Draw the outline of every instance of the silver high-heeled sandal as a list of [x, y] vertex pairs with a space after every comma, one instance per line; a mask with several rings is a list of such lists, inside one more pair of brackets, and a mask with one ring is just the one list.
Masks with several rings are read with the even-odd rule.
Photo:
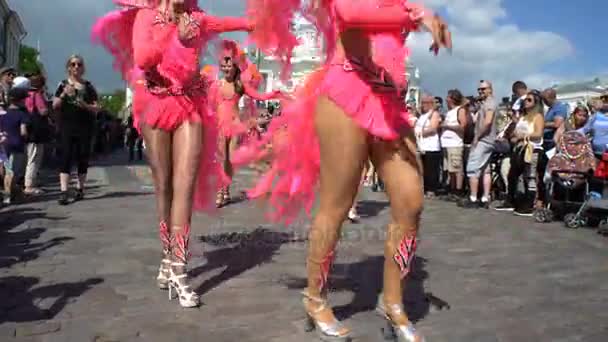
[[[315, 329], [321, 341], [328, 342], [347, 342], [351, 341], [350, 332], [340, 321], [336, 320], [332, 322], [320, 322], [313, 317], [324, 310], [328, 309], [326, 300], [318, 297], [312, 296], [305, 291], [301, 293], [304, 296], [303, 301], [305, 308], [306, 308], [309, 301], [314, 302], [320, 306], [312, 312], [308, 312], [308, 309], [306, 309], [306, 316], [305, 331], [310, 332]], [[346, 329], [346, 333], [342, 332]]]
[[[188, 258], [189, 260], [188, 244], [189, 246], [190, 226], [186, 225], [180, 228], [176, 227], [172, 230], [171, 249], [171, 253], [173, 261], [170, 263], [168, 284], [169, 288], [169, 300], [173, 299], [173, 290], [175, 290], [178, 299], [181, 306], [187, 308], [196, 307], [200, 305], [200, 298], [190, 287], [187, 281], [188, 274], [186, 268]], [[174, 271], [177, 266], [180, 270], [179, 274]]]
[[157, 277], [157, 284], [159, 288], [160, 289], [165, 290], [169, 289], [169, 282], [170, 270], [171, 262], [169, 259], [163, 258], [161, 261]]
[[187, 277], [187, 273], [176, 274], [173, 269], [173, 267], [185, 267], [185, 264], [180, 262], [172, 262], [169, 270], [170, 274], [168, 281], [169, 298], [170, 300], [174, 298], [173, 291], [175, 291], [180, 304], [182, 307], [187, 308], [198, 307], [200, 304], [200, 297], [189, 287], [191, 286], [184, 281]]
[[160, 238], [163, 250], [162, 253], [163, 257], [162, 257], [157, 277], [157, 284], [160, 289], [164, 290], [168, 289], [169, 277], [170, 273], [169, 273], [171, 262], [169, 258], [170, 254], [170, 247], [171, 243], [170, 234], [168, 227], [165, 221], [161, 221], [159, 225], [159, 238]]
[[408, 323], [404, 325], [396, 324], [391, 317], [392, 314], [396, 316], [405, 314], [402, 304], [385, 304], [382, 295], [379, 297], [376, 309], [377, 313], [386, 319], [387, 325], [383, 330], [384, 339], [387, 341], [404, 342], [425, 342], [425, 338], [417, 331], [412, 323], [408, 321]]

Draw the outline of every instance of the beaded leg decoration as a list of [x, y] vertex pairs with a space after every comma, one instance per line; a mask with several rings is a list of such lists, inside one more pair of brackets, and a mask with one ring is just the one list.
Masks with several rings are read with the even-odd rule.
[[[309, 331], [315, 330], [322, 341], [337, 342], [350, 341], [350, 330], [334, 317], [331, 308], [328, 304], [326, 298], [326, 288], [329, 272], [335, 258], [335, 252], [332, 247], [320, 261], [309, 256], [308, 263], [309, 278], [313, 280], [309, 286], [314, 286], [302, 292], [304, 305], [306, 310], [306, 330]], [[310, 290], [321, 294], [321, 296], [312, 295]], [[324, 320], [319, 319], [324, 316]], [[328, 321], [327, 317], [331, 317]], [[312, 240], [311, 243], [316, 243]]]
[[180, 304], [183, 307], [196, 307], [200, 305], [200, 297], [190, 288], [186, 267], [189, 256], [188, 248], [189, 244], [190, 227], [187, 225], [182, 227], [174, 227], [171, 242], [171, 246], [172, 260], [170, 269], [169, 286], [169, 299], [173, 298], [173, 291], [175, 291]]
[[159, 237], [161, 242], [162, 248], [162, 257], [157, 278], [157, 284], [160, 289], [168, 289], [171, 262], [170, 257], [170, 245], [171, 245], [169, 228], [165, 221], [161, 221], [159, 225]]
[[[387, 326], [383, 331], [385, 339], [400, 342], [424, 342], [424, 337], [417, 332], [412, 324], [407, 317], [402, 303], [386, 303], [384, 294], [379, 296], [376, 310], [380, 315], [386, 319]], [[384, 255], [388, 258], [391, 257], [398, 267], [400, 272], [400, 279], [394, 280], [400, 282], [409, 274], [417, 246], [415, 234], [408, 236], [406, 228], [402, 225], [392, 224], [389, 227], [389, 235], [386, 242], [387, 246], [386, 253], [392, 250], [394, 251], [392, 255]]]

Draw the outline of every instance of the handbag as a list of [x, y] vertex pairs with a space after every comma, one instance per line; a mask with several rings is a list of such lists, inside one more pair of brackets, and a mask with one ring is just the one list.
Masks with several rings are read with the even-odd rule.
[[51, 133], [51, 127], [49, 121], [49, 119], [47, 115], [44, 116], [39, 113], [36, 104], [36, 95], [33, 98], [33, 110], [30, 114], [30, 120], [29, 129], [30, 131], [28, 141], [31, 143], [47, 143], [50, 141]]

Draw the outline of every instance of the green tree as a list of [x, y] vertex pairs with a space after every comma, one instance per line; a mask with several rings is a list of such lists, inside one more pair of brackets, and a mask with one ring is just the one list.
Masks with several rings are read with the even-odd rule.
[[124, 107], [126, 101], [126, 97], [125, 90], [121, 89], [117, 89], [111, 93], [101, 95], [100, 99], [100, 103], [103, 109], [107, 111], [112, 115], [115, 116], [120, 113], [120, 112]]
[[41, 72], [42, 68], [40, 63], [38, 60], [39, 55], [39, 51], [35, 48], [22, 44], [20, 48], [18, 69], [25, 74], [32, 73], [37, 73]]

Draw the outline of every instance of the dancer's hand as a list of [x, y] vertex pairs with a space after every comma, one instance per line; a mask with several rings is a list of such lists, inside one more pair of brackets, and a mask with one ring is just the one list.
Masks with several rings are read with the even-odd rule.
[[183, 43], [187, 43], [197, 36], [200, 30], [200, 25], [196, 19], [190, 14], [184, 11], [179, 17], [178, 30], [179, 38]]
[[451, 33], [448, 29], [448, 27], [444, 20], [436, 14], [432, 14], [424, 17], [422, 23], [428, 31], [432, 34], [433, 42], [430, 47], [430, 51], [434, 52], [436, 54], [438, 53], [439, 49], [443, 47], [447, 49], [452, 49], [452, 44]]

